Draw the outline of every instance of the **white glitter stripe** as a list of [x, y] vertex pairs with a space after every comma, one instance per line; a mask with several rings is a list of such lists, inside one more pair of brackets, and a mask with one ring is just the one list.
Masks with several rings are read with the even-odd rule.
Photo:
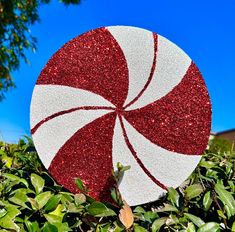
[[181, 154], [167, 150], [156, 145], [151, 142], [142, 135], [131, 125], [124, 119], [123, 122], [130, 142], [137, 154], [140, 159], [154, 177], [166, 186], [169, 187], [178, 187], [181, 183], [187, 179], [190, 174], [196, 167], [202, 156], [192, 155], [187, 155]]
[[38, 123], [42, 120], [51, 115], [58, 112], [70, 109], [75, 107], [90, 106], [106, 106], [113, 107], [112, 103], [111, 103], [99, 95], [82, 89], [65, 86], [57, 85], [36, 85], [33, 94], [31, 102], [32, 102], [30, 112], [30, 123], [32, 128]]
[[152, 81], [146, 90], [140, 98], [134, 104], [126, 109], [129, 110], [140, 108], [145, 106], [159, 99], [169, 93], [174, 87], [178, 85], [184, 76], [188, 69], [191, 63], [191, 59], [177, 46], [168, 40], [158, 34], [158, 45], [156, 66]]
[[127, 146], [124, 139], [123, 134], [118, 117], [117, 117], [115, 126], [114, 130], [113, 143], [113, 162], [114, 170], [117, 170], [116, 166], [117, 162], [121, 162], [120, 163], [125, 166], [130, 165], [131, 169], [125, 172], [123, 178], [120, 183], [119, 188], [123, 198], [127, 201], [128, 204], [132, 206], [141, 204], [158, 199], [159, 196], [165, 192], [165, 191], [158, 186], [146, 175], [137, 162], [134, 158]]
[[150, 74], [153, 61], [154, 53], [154, 43], [153, 34], [149, 31], [140, 28], [130, 27], [115, 26], [113, 27], [107, 27], [120, 46], [125, 56], [127, 62], [129, 74], [129, 86], [127, 98], [124, 104], [125, 105], [135, 98], [143, 88], [146, 83], [148, 79]]

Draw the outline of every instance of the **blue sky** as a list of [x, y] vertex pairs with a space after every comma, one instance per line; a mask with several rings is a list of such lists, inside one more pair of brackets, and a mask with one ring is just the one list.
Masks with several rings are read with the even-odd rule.
[[66, 7], [54, 0], [48, 5], [41, 6], [39, 11], [41, 19], [41, 22], [34, 25], [31, 29], [32, 34], [38, 38], [38, 43], [37, 50], [35, 54], [28, 52], [28, 57], [31, 63], [30, 67], [22, 62], [20, 69], [13, 74], [17, 88], [7, 93], [6, 98], [0, 105], [0, 140], [4, 140], [10, 142], [15, 142], [25, 134], [29, 134], [29, 109], [33, 87], [40, 72], [49, 59], [65, 42], [82, 33], [101, 26], [118, 25], [128, 25], [140, 27], [148, 29], [164, 36], [180, 46], [196, 63], [203, 75], [207, 85], [212, 102], [213, 112], [212, 130], [215, 132], [235, 128], [235, 31], [235, 0], [227, 0], [223, 2], [218, 0], [199, 0], [195, 1], [181, 0], [164, 0], [160, 1], [156, 0], [137, 1], [131, 0], [121, 0], [117, 1], [107, 0], [83, 0], [80, 5]]

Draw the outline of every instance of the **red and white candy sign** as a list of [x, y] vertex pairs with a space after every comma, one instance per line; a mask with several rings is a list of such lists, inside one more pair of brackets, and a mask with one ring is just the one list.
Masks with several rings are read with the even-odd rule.
[[112, 170], [118, 162], [124, 165], [130, 165], [131, 169], [126, 171], [119, 187], [122, 197], [131, 205], [143, 204], [155, 200], [166, 191], [167, 186], [177, 187], [190, 175], [197, 165], [207, 144], [211, 125], [211, 106], [206, 86], [198, 69], [188, 56], [178, 47], [164, 37], [143, 29], [123, 26], [113, 26], [90, 31], [70, 41], [55, 53], [41, 72], [34, 89], [31, 105], [31, 131], [36, 148], [43, 163], [55, 180], [74, 193], [78, 191], [73, 180], [78, 177], [83, 180], [89, 190], [89, 195], [98, 200], [110, 201], [110, 188], [115, 184], [112, 175]]

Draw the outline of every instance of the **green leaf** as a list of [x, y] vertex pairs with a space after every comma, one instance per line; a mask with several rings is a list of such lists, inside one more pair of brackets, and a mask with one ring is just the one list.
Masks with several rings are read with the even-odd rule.
[[156, 212], [148, 211], [145, 213], [144, 212], [144, 216], [143, 214], [145, 220], [151, 223], [152, 223], [152, 221], [158, 217], [157, 213]]
[[117, 203], [117, 205], [121, 206], [123, 203], [121, 195], [118, 189], [116, 188], [111, 188], [111, 196], [115, 203]]
[[235, 193], [235, 186], [233, 182], [234, 181], [228, 181], [228, 183], [233, 193], [234, 191]]
[[31, 209], [24, 203], [28, 202], [28, 198], [24, 192], [22, 191], [17, 191], [13, 197], [9, 198], [9, 202], [10, 201], [15, 204], [22, 206], [24, 208]]
[[151, 227], [151, 231], [154, 232], [158, 232], [160, 229], [166, 222], [168, 218], [166, 217], [161, 217], [163, 218], [156, 219], [153, 223]]
[[214, 162], [210, 161], [201, 161], [199, 165], [202, 167], [205, 167], [206, 169], [210, 169], [216, 165]]
[[224, 208], [228, 218], [229, 220], [230, 218], [233, 214], [232, 210], [230, 209], [228, 205], [225, 205]]
[[75, 181], [75, 183], [79, 190], [81, 190], [83, 192], [87, 192], [87, 190], [86, 186], [85, 186], [80, 178], [76, 178]]
[[90, 205], [89, 206], [87, 210], [89, 214], [96, 217], [100, 217], [115, 216], [116, 214], [113, 210], [106, 207], [103, 203], [99, 202], [94, 202]]
[[28, 189], [28, 186], [29, 188], [28, 183], [25, 179], [19, 177], [12, 174], [6, 173], [4, 173], [3, 176], [11, 181], [16, 181], [16, 183], [20, 183], [20, 182], [24, 184]]
[[74, 231], [70, 228], [69, 227], [67, 222], [65, 223], [58, 223], [56, 224], [58, 231], [59, 232], [63, 232]]
[[35, 222], [25, 221], [25, 224], [29, 232], [40, 232], [40, 230], [38, 222], [36, 220]]
[[13, 159], [12, 157], [9, 157], [5, 154], [3, 154], [2, 157], [1, 157], [4, 164], [4, 166], [8, 167], [6, 168], [11, 168]]
[[194, 215], [188, 213], [184, 213], [185, 216], [195, 224], [195, 225], [199, 227], [205, 224], [205, 222], [200, 218]]
[[5, 209], [7, 212], [4, 216], [0, 218], [0, 227], [7, 229], [16, 230], [17, 232], [21, 230], [20, 229], [19, 227], [15, 222], [15, 217], [21, 213], [17, 208], [17, 206], [10, 204], [6, 204], [5, 207]]
[[36, 192], [36, 194], [38, 194], [43, 190], [45, 182], [44, 179], [37, 175], [38, 174], [32, 173], [31, 176], [31, 182], [34, 187], [34, 188]]
[[224, 211], [218, 210], [217, 211], [217, 212], [219, 216], [220, 217], [226, 219], [227, 219], [227, 218], [223, 212]]
[[203, 188], [202, 188], [201, 184], [195, 184], [188, 186], [185, 191], [185, 197], [190, 200], [190, 199], [194, 198], [198, 196], [203, 192]]
[[134, 225], [134, 232], [148, 232], [146, 229], [138, 225]]
[[112, 224], [114, 224], [115, 228], [113, 228], [113, 232], [123, 232], [124, 231], [122, 226], [117, 223], [117, 221], [116, 221]]
[[58, 231], [58, 232], [62, 232], [73, 231], [68, 227], [68, 223], [62, 223], [62, 218], [59, 216], [51, 214], [44, 214], [45, 217], [49, 223], [50, 224], [56, 226], [56, 227]]
[[180, 223], [179, 222], [179, 220], [177, 216], [173, 214], [170, 214], [170, 215], [166, 222], [166, 225], [172, 225]]
[[216, 232], [220, 231], [220, 227], [218, 223], [213, 222], [210, 222], [206, 223], [203, 225], [199, 227], [198, 232]]
[[72, 213], [78, 213], [82, 211], [83, 209], [79, 207], [79, 208], [73, 203], [69, 202], [67, 204], [66, 202], [66, 207], [67, 211], [65, 212]]
[[36, 201], [38, 205], [38, 209], [39, 209], [43, 208], [46, 203], [47, 203], [51, 196], [51, 192], [49, 191], [45, 191], [47, 192], [40, 193], [40, 194], [36, 196], [35, 201]]
[[171, 211], [172, 212], [176, 212], [179, 210], [177, 208], [169, 204], [164, 203], [164, 206], [161, 208], [156, 210], [156, 212], [166, 212]]
[[61, 196], [62, 194], [61, 201], [64, 205], [65, 202], [74, 202], [74, 199], [73, 194], [66, 192], [60, 192]]
[[143, 214], [146, 212], [141, 206], [137, 206], [133, 211], [134, 213], [138, 213]]
[[179, 207], [179, 198], [180, 198], [179, 194], [174, 188], [170, 187], [169, 189], [168, 187], [168, 200], [170, 200], [172, 204], [178, 207]]
[[130, 169], [132, 167], [130, 166], [123, 166], [119, 161], [117, 164], [117, 168], [119, 172], [124, 172]]
[[235, 232], [235, 223], [234, 221], [231, 229], [232, 232]]
[[29, 197], [28, 200], [29, 201], [31, 205], [33, 210], [38, 210], [39, 208], [39, 206], [35, 199]]
[[27, 195], [26, 194], [30, 193], [34, 193], [34, 191], [28, 188], [19, 188], [17, 189], [13, 191], [12, 190], [12, 194], [19, 192], [19, 193], [23, 194]]
[[231, 193], [226, 190], [225, 189], [223, 185], [217, 183], [215, 186], [215, 190], [218, 195], [220, 200], [221, 200], [225, 207], [226, 213], [227, 211], [228, 218], [229, 218], [234, 215], [235, 215], [235, 201]]
[[61, 195], [57, 194], [59, 195], [55, 195], [51, 196], [51, 197], [46, 204], [44, 208], [45, 211], [50, 211], [55, 209], [59, 203], [61, 199]]
[[208, 211], [209, 210], [212, 203], [212, 201], [211, 192], [209, 191], [204, 195], [203, 200], [203, 204], [205, 211]]
[[74, 198], [76, 205], [80, 205], [84, 203], [85, 201], [86, 203], [86, 196], [85, 195], [81, 193], [82, 194], [75, 194]]
[[43, 229], [42, 231], [45, 232], [58, 232], [58, 230], [56, 226], [51, 224], [47, 222], [47, 223], [44, 224]]
[[61, 222], [65, 213], [62, 213], [62, 211], [66, 208], [61, 204], [59, 204], [55, 210], [49, 213], [51, 215], [55, 215], [60, 217], [61, 218]]
[[185, 232], [196, 232], [196, 229], [193, 223], [191, 222], [189, 222]]
[[[1, 148], [0, 150], [0, 155], [3, 156], [3, 155], [7, 155]], [[3, 145], [1, 143], [0, 146], [5, 147], [3, 146], [1, 146]], [[0, 142], [2, 143], [1, 140]]]
[[5, 208], [1, 208], [3, 209], [0, 209], [0, 218], [1, 218], [7, 214], [7, 210]]
[[56, 215], [50, 214], [44, 214], [44, 216], [47, 220], [49, 223], [54, 224], [62, 222], [61, 221], [61, 217]]

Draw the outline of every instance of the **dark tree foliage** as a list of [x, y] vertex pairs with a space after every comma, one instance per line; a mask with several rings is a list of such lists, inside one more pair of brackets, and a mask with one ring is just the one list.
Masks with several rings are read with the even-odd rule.
[[[34, 52], [36, 48], [36, 38], [31, 35], [30, 32], [29, 27], [40, 20], [39, 16], [38, 11], [39, 6], [43, 4], [48, 4], [51, 0], [0, 0], [0, 102], [4, 97], [4, 93], [11, 88], [15, 86], [12, 78], [11, 73], [19, 68], [20, 63], [21, 59], [28, 63], [25, 53], [26, 50], [31, 50]], [[81, 0], [59, 0], [66, 5], [73, 4], [78, 4]]]

